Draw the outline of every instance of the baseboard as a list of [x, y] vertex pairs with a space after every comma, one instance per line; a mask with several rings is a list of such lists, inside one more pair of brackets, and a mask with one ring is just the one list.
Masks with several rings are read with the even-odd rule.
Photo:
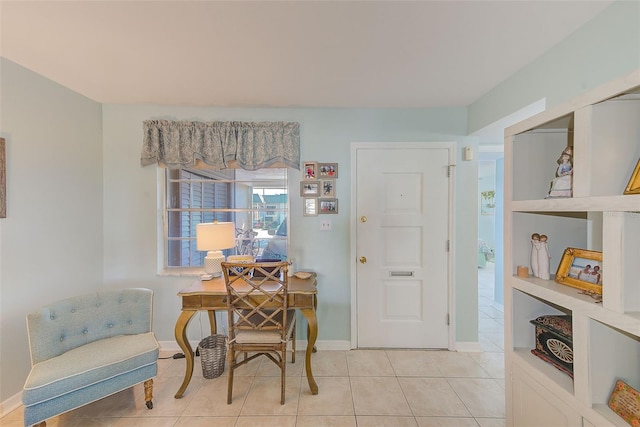
[[455, 351], [462, 352], [481, 352], [483, 351], [481, 347], [479, 342], [456, 342], [456, 346]]
[[[340, 351], [351, 350], [350, 341], [335, 340], [320, 340], [316, 342], [316, 349], [326, 351]], [[173, 352], [182, 352], [176, 341], [159, 341], [160, 351]], [[298, 351], [304, 350], [307, 345], [307, 340], [296, 340], [296, 346]], [[196, 348], [199, 342], [200, 341], [189, 341], [192, 349]]]
[[0, 418], [1, 418], [18, 408], [22, 405], [22, 391], [21, 391], [8, 399], [0, 403]]

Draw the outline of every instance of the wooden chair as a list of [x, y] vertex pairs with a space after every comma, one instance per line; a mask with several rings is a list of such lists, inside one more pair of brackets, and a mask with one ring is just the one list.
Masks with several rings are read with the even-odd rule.
[[[223, 262], [222, 267], [226, 284], [229, 324], [228, 358], [229, 366], [227, 403], [231, 405], [234, 374], [235, 369], [260, 356], [266, 356], [281, 369], [281, 405], [285, 400], [286, 356], [288, 342], [292, 341], [292, 363], [295, 362], [295, 310], [288, 310], [288, 291], [287, 262], [259, 263], [241, 263]], [[245, 356], [238, 361], [239, 353]]]

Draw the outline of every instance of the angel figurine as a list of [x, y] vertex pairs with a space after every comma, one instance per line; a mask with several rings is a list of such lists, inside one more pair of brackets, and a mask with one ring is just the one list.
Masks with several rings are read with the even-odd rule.
[[572, 197], [572, 177], [573, 173], [572, 160], [572, 153], [573, 147], [568, 146], [562, 151], [561, 155], [557, 161], [558, 165], [556, 172], [556, 177], [551, 182], [550, 189], [546, 198], [565, 197]]

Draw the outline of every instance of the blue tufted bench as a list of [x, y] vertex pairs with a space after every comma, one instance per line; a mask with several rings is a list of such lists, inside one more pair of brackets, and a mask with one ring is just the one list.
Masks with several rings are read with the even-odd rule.
[[151, 328], [152, 316], [152, 291], [148, 289], [125, 289], [105, 291], [71, 298], [50, 304], [27, 315], [27, 322], [32, 368], [23, 389], [24, 426], [36, 425], [45, 426], [47, 419], [144, 382], [146, 407], [152, 408], [152, 378], [156, 376], [159, 347]]

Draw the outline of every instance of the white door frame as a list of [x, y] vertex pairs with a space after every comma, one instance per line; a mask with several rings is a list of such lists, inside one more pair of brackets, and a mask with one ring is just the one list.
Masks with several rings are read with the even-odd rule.
[[449, 185], [449, 203], [448, 228], [449, 242], [448, 265], [448, 311], [449, 315], [448, 350], [455, 350], [455, 285], [455, 244], [455, 226], [454, 222], [455, 190], [456, 142], [383, 142], [352, 142], [351, 147], [351, 182], [350, 255], [351, 309], [351, 348], [358, 348], [357, 299], [357, 269], [356, 238], [357, 220], [356, 216], [357, 208], [357, 150], [369, 148], [374, 149], [414, 149], [418, 148], [431, 149], [447, 149], [449, 153], [449, 170], [450, 174]]

